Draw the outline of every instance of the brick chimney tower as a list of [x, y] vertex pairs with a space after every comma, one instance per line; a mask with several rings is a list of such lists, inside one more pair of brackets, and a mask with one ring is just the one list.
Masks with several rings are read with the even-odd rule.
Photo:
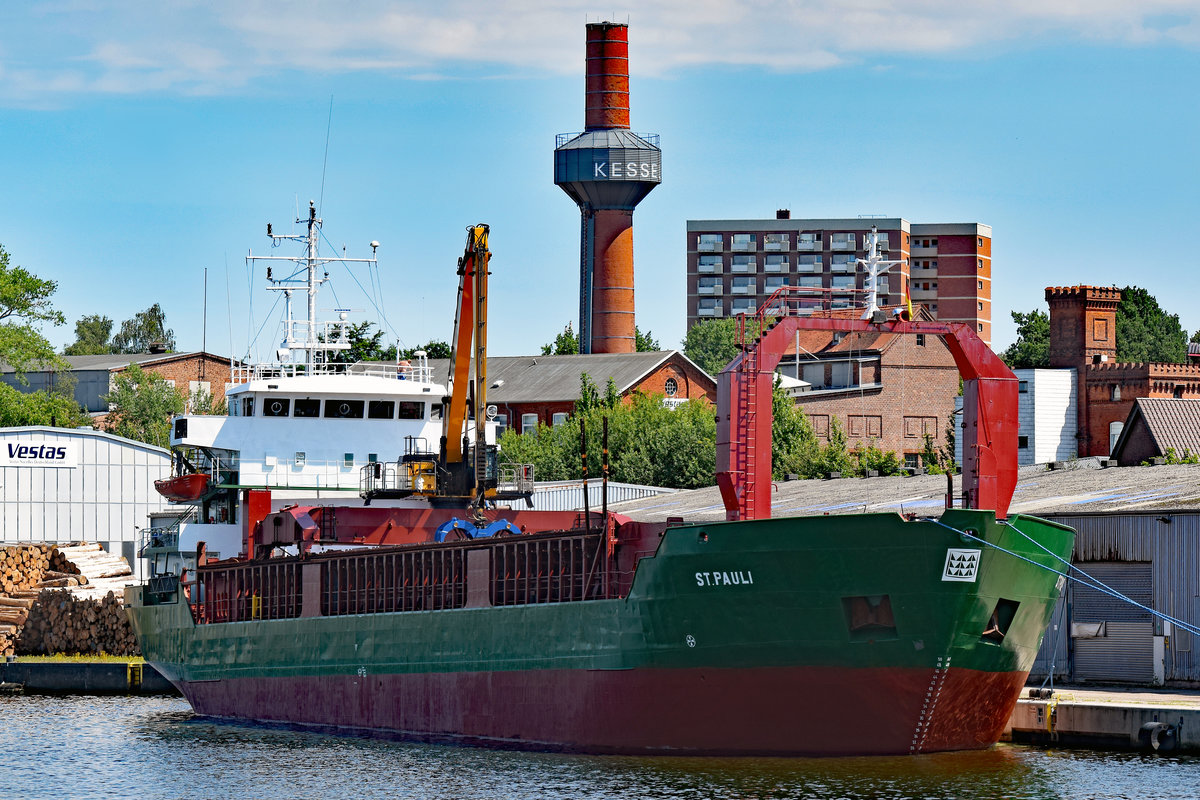
[[629, 106], [628, 26], [614, 22], [586, 24], [585, 132], [557, 136], [555, 155], [555, 182], [579, 205], [581, 216], [580, 313], [579, 336], [580, 353], [627, 353], [635, 351], [633, 235], [633, 213], [637, 204], [661, 182], [661, 155], [656, 134], [637, 134], [630, 131]]
[[1087, 286], [1047, 287], [1044, 295], [1049, 306], [1050, 329], [1049, 356], [1050, 367], [1083, 367], [1090, 364], [1116, 363], [1116, 310], [1122, 296], [1119, 289]]

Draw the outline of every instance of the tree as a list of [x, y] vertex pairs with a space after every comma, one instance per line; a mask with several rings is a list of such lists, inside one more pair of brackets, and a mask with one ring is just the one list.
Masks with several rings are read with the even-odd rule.
[[609, 419], [610, 478], [620, 481], [678, 488], [693, 488], [712, 485], [715, 466], [715, 421], [711, 406], [701, 400], [690, 400], [673, 408], [664, 407], [662, 396], [635, 393], [629, 402], [611, 406], [598, 396], [586, 411], [577, 410], [566, 422], [557, 426], [539, 426], [537, 430], [518, 434], [509, 428], [502, 436], [500, 444], [505, 462], [533, 463], [538, 480], [576, 480], [582, 477], [580, 421], [587, 435], [588, 475], [595, 478], [601, 474], [601, 441], [604, 417]]
[[736, 342], [737, 318], [727, 318], [699, 321], [689, 329], [683, 342], [683, 349], [686, 356], [711, 375], [718, 375], [739, 353]]
[[1189, 343], [1200, 343], [1200, 328], [1192, 336]]
[[659, 342], [653, 336], [651, 331], [648, 331], [643, 334], [640, 329], [635, 326], [635, 350], [638, 352], [655, 352], [661, 349]]
[[1048, 313], [1036, 309], [1027, 313], [1012, 311], [1011, 316], [1017, 327], [1018, 339], [1003, 352], [1002, 358], [1011, 369], [1042, 368], [1049, 366], [1049, 344], [1050, 330]]
[[1122, 298], [1118, 306], [1116, 318], [1117, 362], [1148, 362], [1185, 363], [1187, 358], [1187, 335], [1180, 323], [1178, 315], [1166, 313], [1159, 305], [1156, 299], [1145, 290], [1139, 287], [1130, 286], [1122, 289]]
[[78, 320], [75, 325], [76, 341], [63, 350], [65, 355], [91, 355], [108, 354], [113, 352], [113, 346], [110, 339], [114, 321], [106, 316], [98, 315], [86, 315]]
[[25, 382], [24, 373], [33, 368], [49, 367], [64, 370], [69, 368], [56, 353], [48, 340], [41, 334], [38, 326], [45, 322], [58, 326], [65, 322], [63, 315], [52, 307], [50, 298], [57, 288], [56, 282], [39, 278], [19, 265], [10, 265], [10, 255], [0, 245], [0, 358], [15, 370], [20, 381]]
[[30, 393], [22, 392], [6, 384], [0, 383], [0, 427], [43, 426], [52, 426], [71, 428], [88, 425], [89, 417], [70, 392], [41, 390]]
[[122, 322], [120, 330], [112, 339], [113, 352], [125, 354], [150, 352], [151, 343], [163, 346], [166, 351], [174, 351], [176, 344], [173, 331], [166, 328], [164, 311], [157, 302], [144, 311], [140, 312], [130, 319]]
[[542, 355], [559, 355], [578, 354], [580, 351], [578, 337], [573, 330], [572, 324], [568, 323], [562, 333], [558, 334], [553, 342], [542, 346]]
[[785, 393], [778, 378], [773, 389], [772, 402], [772, 473], [774, 479], [781, 480], [791, 473], [806, 478], [817, 477], [818, 462], [820, 458], [820, 446], [808, 415]]
[[106, 430], [117, 435], [162, 447], [169, 447], [170, 425], [170, 415], [184, 413], [184, 401], [178, 392], [160, 375], [144, 371], [136, 364], [131, 364], [113, 379], [113, 390], [102, 398], [112, 407], [105, 422]]
[[412, 360], [417, 358], [416, 353], [419, 351], [423, 351], [428, 359], [449, 359], [452, 354], [452, 348], [447, 342], [431, 339], [427, 343], [411, 348], [399, 350], [399, 358], [402, 360]]

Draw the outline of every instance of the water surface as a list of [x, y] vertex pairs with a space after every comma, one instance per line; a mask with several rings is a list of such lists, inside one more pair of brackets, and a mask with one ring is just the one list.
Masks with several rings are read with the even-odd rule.
[[1200, 757], [1041, 749], [1001, 745], [989, 751], [889, 758], [777, 759], [648, 758], [544, 754], [420, 744], [218, 722], [194, 716], [185, 701], [175, 698], [1, 697], [0, 702], [0, 798], [147, 798], [441, 798], [503, 800], [522, 798], [678, 798], [943, 800], [969, 798], [1049, 800], [1060, 798], [1194, 799], [1200, 797]]

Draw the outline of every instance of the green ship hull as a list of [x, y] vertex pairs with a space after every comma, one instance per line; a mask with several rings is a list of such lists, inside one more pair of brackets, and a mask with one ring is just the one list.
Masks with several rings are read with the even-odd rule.
[[[616, 549], [638, 550], [637, 557], [616, 558], [609, 595], [595, 600], [566, 583], [566, 557], [522, 564], [501, 553], [514, 539], [390, 549], [411, 554], [270, 559], [271, 577], [217, 584], [218, 567], [192, 589], [193, 599], [133, 587], [126, 602], [146, 659], [178, 687], [199, 714], [213, 717], [377, 731], [413, 738], [583, 752], [798, 755], [915, 753], [988, 747], [998, 739], [1027, 677], [1063, 582], [1061, 560], [1070, 558], [1074, 531], [1036, 518], [1012, 514], [1005, 525], [987, 511], [949, 510], [938, 520], [908, 520], [892, 514], [789, 518], [642, 529], [638, 549], [627, 532], [618, 531]], [[436, 596], [428, 571], [416, 574], [410, 564], [452, 551], [459, 554]], [[553, 535], [541, 535], [538, 553], [557, 546]], [[524, 580], [519, 598], [505, 588]]]

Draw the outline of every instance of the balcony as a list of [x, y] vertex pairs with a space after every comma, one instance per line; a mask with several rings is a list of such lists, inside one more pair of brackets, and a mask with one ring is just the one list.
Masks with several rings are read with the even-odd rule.
[[745, 282], [741, 282], [735, 281], [730, 290], [731, 294], [736, 295], [757, 294], [756, 287], [754, 281]]
[[927, 247], [923, 246], [919, 246], [914, 243], [910, 250], [910, 257], [934, 257], [938, 255], [938, 249], [936, 245], [932, 245]]
[[787, 284], [785, 279], [781, 277], [773, 277], [771, 278], [767, 278], [764, 284], [764, 293], [773, 293]]
[[853, 251], [857, 249], [856, 237], [851, 233], [847, 238], [841, 238], [835, 234], [831, 242], [831, 249], [834, 251]]
[[752, 237], [748, 240], [735, 238], [730, 245], [733, 252], [756, 252], [758, 248], [756, 239]]
[[757, 272], [757, 261], [754, 257], [740, 259], [735, 257], [731, 265], [731, 273], [753, 273]]
[[764, 243], [764, 251], [787, 251], [790, 246], [789, 238], [785, 235], [777, 236], [768, 235]]
[[835, 257], [830, 269], [834, 272], [855, 272], [857, 263], [854, 259], [845, 260]]
[[697, 310], [697, 316], [722, 316], [722, 306], [719, 304], [708, 306], [700, 306]]
[[700, 241], [697, 245], [697, 252], [722, 252], [724, 248], [723, 245], [723, 241]]
[[697, 272], [703, 274], [719, 274], [723, 272], [723, 265], [720, 261], [708, 262], [702, 260], [697, 263]]
[[796, 245], [797, 250], [806, 252], [821, 251], [822, 249], [822, 242], [819, 240], [811, 240], [799, 239]]
[[697, 294], [704, 295], [723, 295], [723, 285], [719, 282], [709, 284], [701, 283], [697, 289]]
[[770, 273], [783, 273], [789, 271], [789, 262], [786, 257], [768, 256], [764, 267], [764, 271]]
[[754, 314], [757, 308], [755, 301], [750, 299], [739, 299], [733, 301], [731, 311], [733, 313]]
[[797, 266], [797, 271], [807, 273], [818, 273], [823, 271], [823, 260], [819, 257], [803, 257], [802, 255]]

